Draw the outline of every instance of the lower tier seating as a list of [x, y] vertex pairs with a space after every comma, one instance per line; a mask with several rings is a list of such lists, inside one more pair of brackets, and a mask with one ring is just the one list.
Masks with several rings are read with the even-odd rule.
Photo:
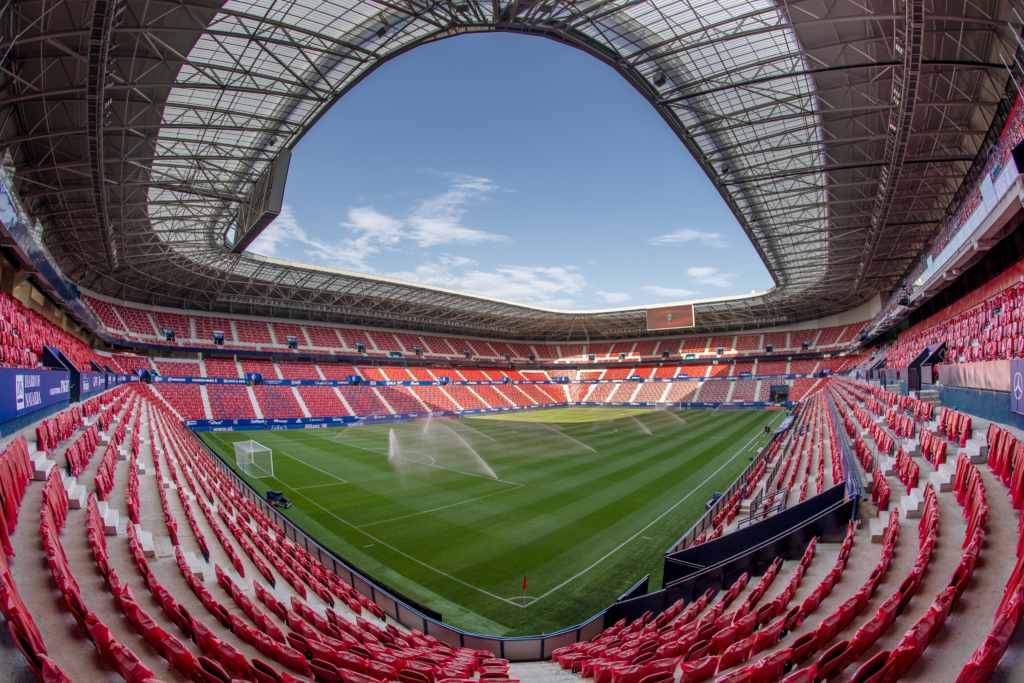
[[335, 388], [327, 386], [299, 386], [297, 389], [311, 415], [315, 417], [333, 417], [350, 415], [350, 413], [341, 401]]
[[187, 420], [198, 419], [208, 419], [205, 410], [202, 399], [200, 386], [192, 384], [170, 384], [165, 383], [152, 386], [154, 390], [172, 406], [182, 418]]
[[208, 385], [207, 390], [213, 419], [256, 419], [256, 414], [246, 387], [234, 385]]

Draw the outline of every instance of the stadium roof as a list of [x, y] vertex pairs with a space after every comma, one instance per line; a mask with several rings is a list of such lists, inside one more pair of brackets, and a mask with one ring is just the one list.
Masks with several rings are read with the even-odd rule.
[[777, 283], [768, 293], [696, 305], [698, 330], [748, 328], [814, 318], [847, 310], [893, 288], [951, 210], [1005, 121], [1016, 94], [999, 54], [1009, 42], [1009, 2], [936, 0], [925, 9], [923, 0], [807, 0], [776, 4], [762, 0], [453, 0], [231, 0], [224, 2], [145, 0], [22, 0], [9, 6], [0, 77], [4, 145], [12, 152], [21, 199], [43, 224], [46, 244], [70, 280], [109, 296], [163, 306], [279, 315], [406, 328], [533, 339], [617, 338], [646, 335], [643, 309], [579, 313], [553, 311], [377, 277], [297, 264], [232, 252], [230, 238], [245, 210], [258, 212], [275, 158], [292, 147], [333, 103], [380, 64], [422, 43], [470, 32], [505, 31], [539, 35], [575, 46], [612, 66], [654, 105], [716, 185]]

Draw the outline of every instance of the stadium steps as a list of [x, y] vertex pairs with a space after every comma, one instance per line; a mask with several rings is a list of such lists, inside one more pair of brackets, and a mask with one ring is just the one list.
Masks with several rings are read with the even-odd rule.
[[338, 399], [346, 409], [349, 415], [354, 415], [356, 414], [352, 407], [337, 386], [333, 386], [335, 387], [331, 387], [337, 395]]
[[264, 419], [264, 416], [252, 386], [246, 385], [246, 393], [251, 404], [257, 419]]
[[377, 398], [381, 403], [387, 410], [389, 412], [393, 414], [396, 412], [386, 400], [380, 392], [377, 387], [371, 387], [373, 391]]
[[464, 387], [469, 390], [469, 392], [477, 398], [482, 404], [488, 408], [493, 408], [493, 406], [481, 396], [479, 392], [477, 392], [473, 386], [467, 385]]
[[443, 386], [439, 386], [438, 388], [441, 393], [448, 398], [449, 401], [456, 406], [456, 410], [462, 410], [465, 408], [457, 402], [449, 391], [447, 391], [447, 388]]
[[311, 417], [311, 414], [305, 402], [295, 386], [291, 387], [290, 388], [293, 394], [294, 399], [300, 408], [304, 417]]
[[[213, 411], [210, 403], [208, 389], [206, 385], [200, 385], [200, 392], [206, 417], [206, 419], [212, 419]], [[203, 370], [205, 376], [205, 369], [204, 371]]]

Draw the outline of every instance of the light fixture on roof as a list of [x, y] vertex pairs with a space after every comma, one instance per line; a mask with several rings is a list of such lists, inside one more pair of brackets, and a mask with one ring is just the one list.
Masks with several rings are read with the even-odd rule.
[[721, 173], [721, 175], [725, 175], [729, 174], [730, 170], [728, 164], [723, 164], [720, 169]]
[[659, 88], [663, 87], [666, 84], [667, 80], [666, 74], [660, 70], [656, 72], [652, 82], [655, 86]]

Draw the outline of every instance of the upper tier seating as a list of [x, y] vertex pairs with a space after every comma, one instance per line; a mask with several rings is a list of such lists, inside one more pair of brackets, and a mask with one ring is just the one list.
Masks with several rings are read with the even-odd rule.
[[754, 363], [749, 361], [738, 361], [733, 366], [733, 368], [729, 374], [732, 376], [739, 376], [743, 373], [751, 373], [752, 375]]
[[816, 371], [816, 368], [819, 362], [818, 360], [805, 360], [793, 360], [790, 364], [790, 373], [795, 374], [810, 374]]
[[717, 365], [712, 365], [706, 377], [726, 377], [732, 375], [733, 366], [727, 362], [721, 362]]
[[237, 334], [237, 342], [263, 345], [271, 345], [273, 342], [270, 333], [268, 322], [245, 319], [238, 319], [234, 321]]
[[300, 379], [318, 380], [322, 378], [315, 364], [311, 362], [289, 362], [283, 361], [278, 363], [278, 367], [283, 379]]
[[305, 327], [313, 346], [318, 349], [340, 349], [344, 348], [343, 342], [338, 335], [336, 328], [314, 325], [306, 325]]
[[415, 381], [415, 377], [410, 372], [407, 368], [386, 367], [381, 369], [388, 381]]
[[762, 334], [756, 334], [737, 335], [736, 350], [743, 352], [761, 352], [765, 349], [762, 343]]
[[154, 309], [151, 314], [156, 324], [157, 340], [164, 340], [164, 328], [169, 328], [174, 331], [176, 337], [185, 340], [190, 339], [192, 335], [191, 323], [188, 316]]
[[756, 374], [759, 375], [781, 375], [787, 373], [787, 361], [783, 360], [774, 360], [770, 361], [762, 360], [757, 361]]
[[308, 347], [309, 345], [303, 332], [303, 327], [297, 324], [274, 322], [270, 326], [278, 346], [287, 346], [289, 336], [295, 337], [299, 348]]
[[143, 369], [152, 371], [155, 367], [150, 358], [144, 356], [140, 356], [124, 354], [114, 354], [111, 358], [116, 367], [129, 374], [134, 371]]
[[326, 379], [343, 381], [348, 379], [352, 376], [362, 376], [357, 368], [351, 365], [342, 363], [322, 363], [320, 368]]
[[237, 341], [234, 335], [230, 320], [225, 318], [197, 315], [192, 317], [195, 325], [196, 340], [208, 346], [212, 346], [213, 332], [215, 331], [224, 333], [224, 337], [225, 345], [230, 345]]
[[234, 378], [238, 378], [242, 376], [238, 365], [234, 360], [217, 358], [208, 358], [204, 361], [206, 368], [206, 373], [208, 377]]
[[280, 375], [274, 363], [268, 360], [246, 359], [240, 360], [243, 373], [247, 375], [253, 373], [261, 374], [264, 379], [281, 379]]
[[155, 363], [157, 372], [161, 375], [172, 377], [201, 377], [201, 367], [199, 362], [169, 361], [156, 360]]

